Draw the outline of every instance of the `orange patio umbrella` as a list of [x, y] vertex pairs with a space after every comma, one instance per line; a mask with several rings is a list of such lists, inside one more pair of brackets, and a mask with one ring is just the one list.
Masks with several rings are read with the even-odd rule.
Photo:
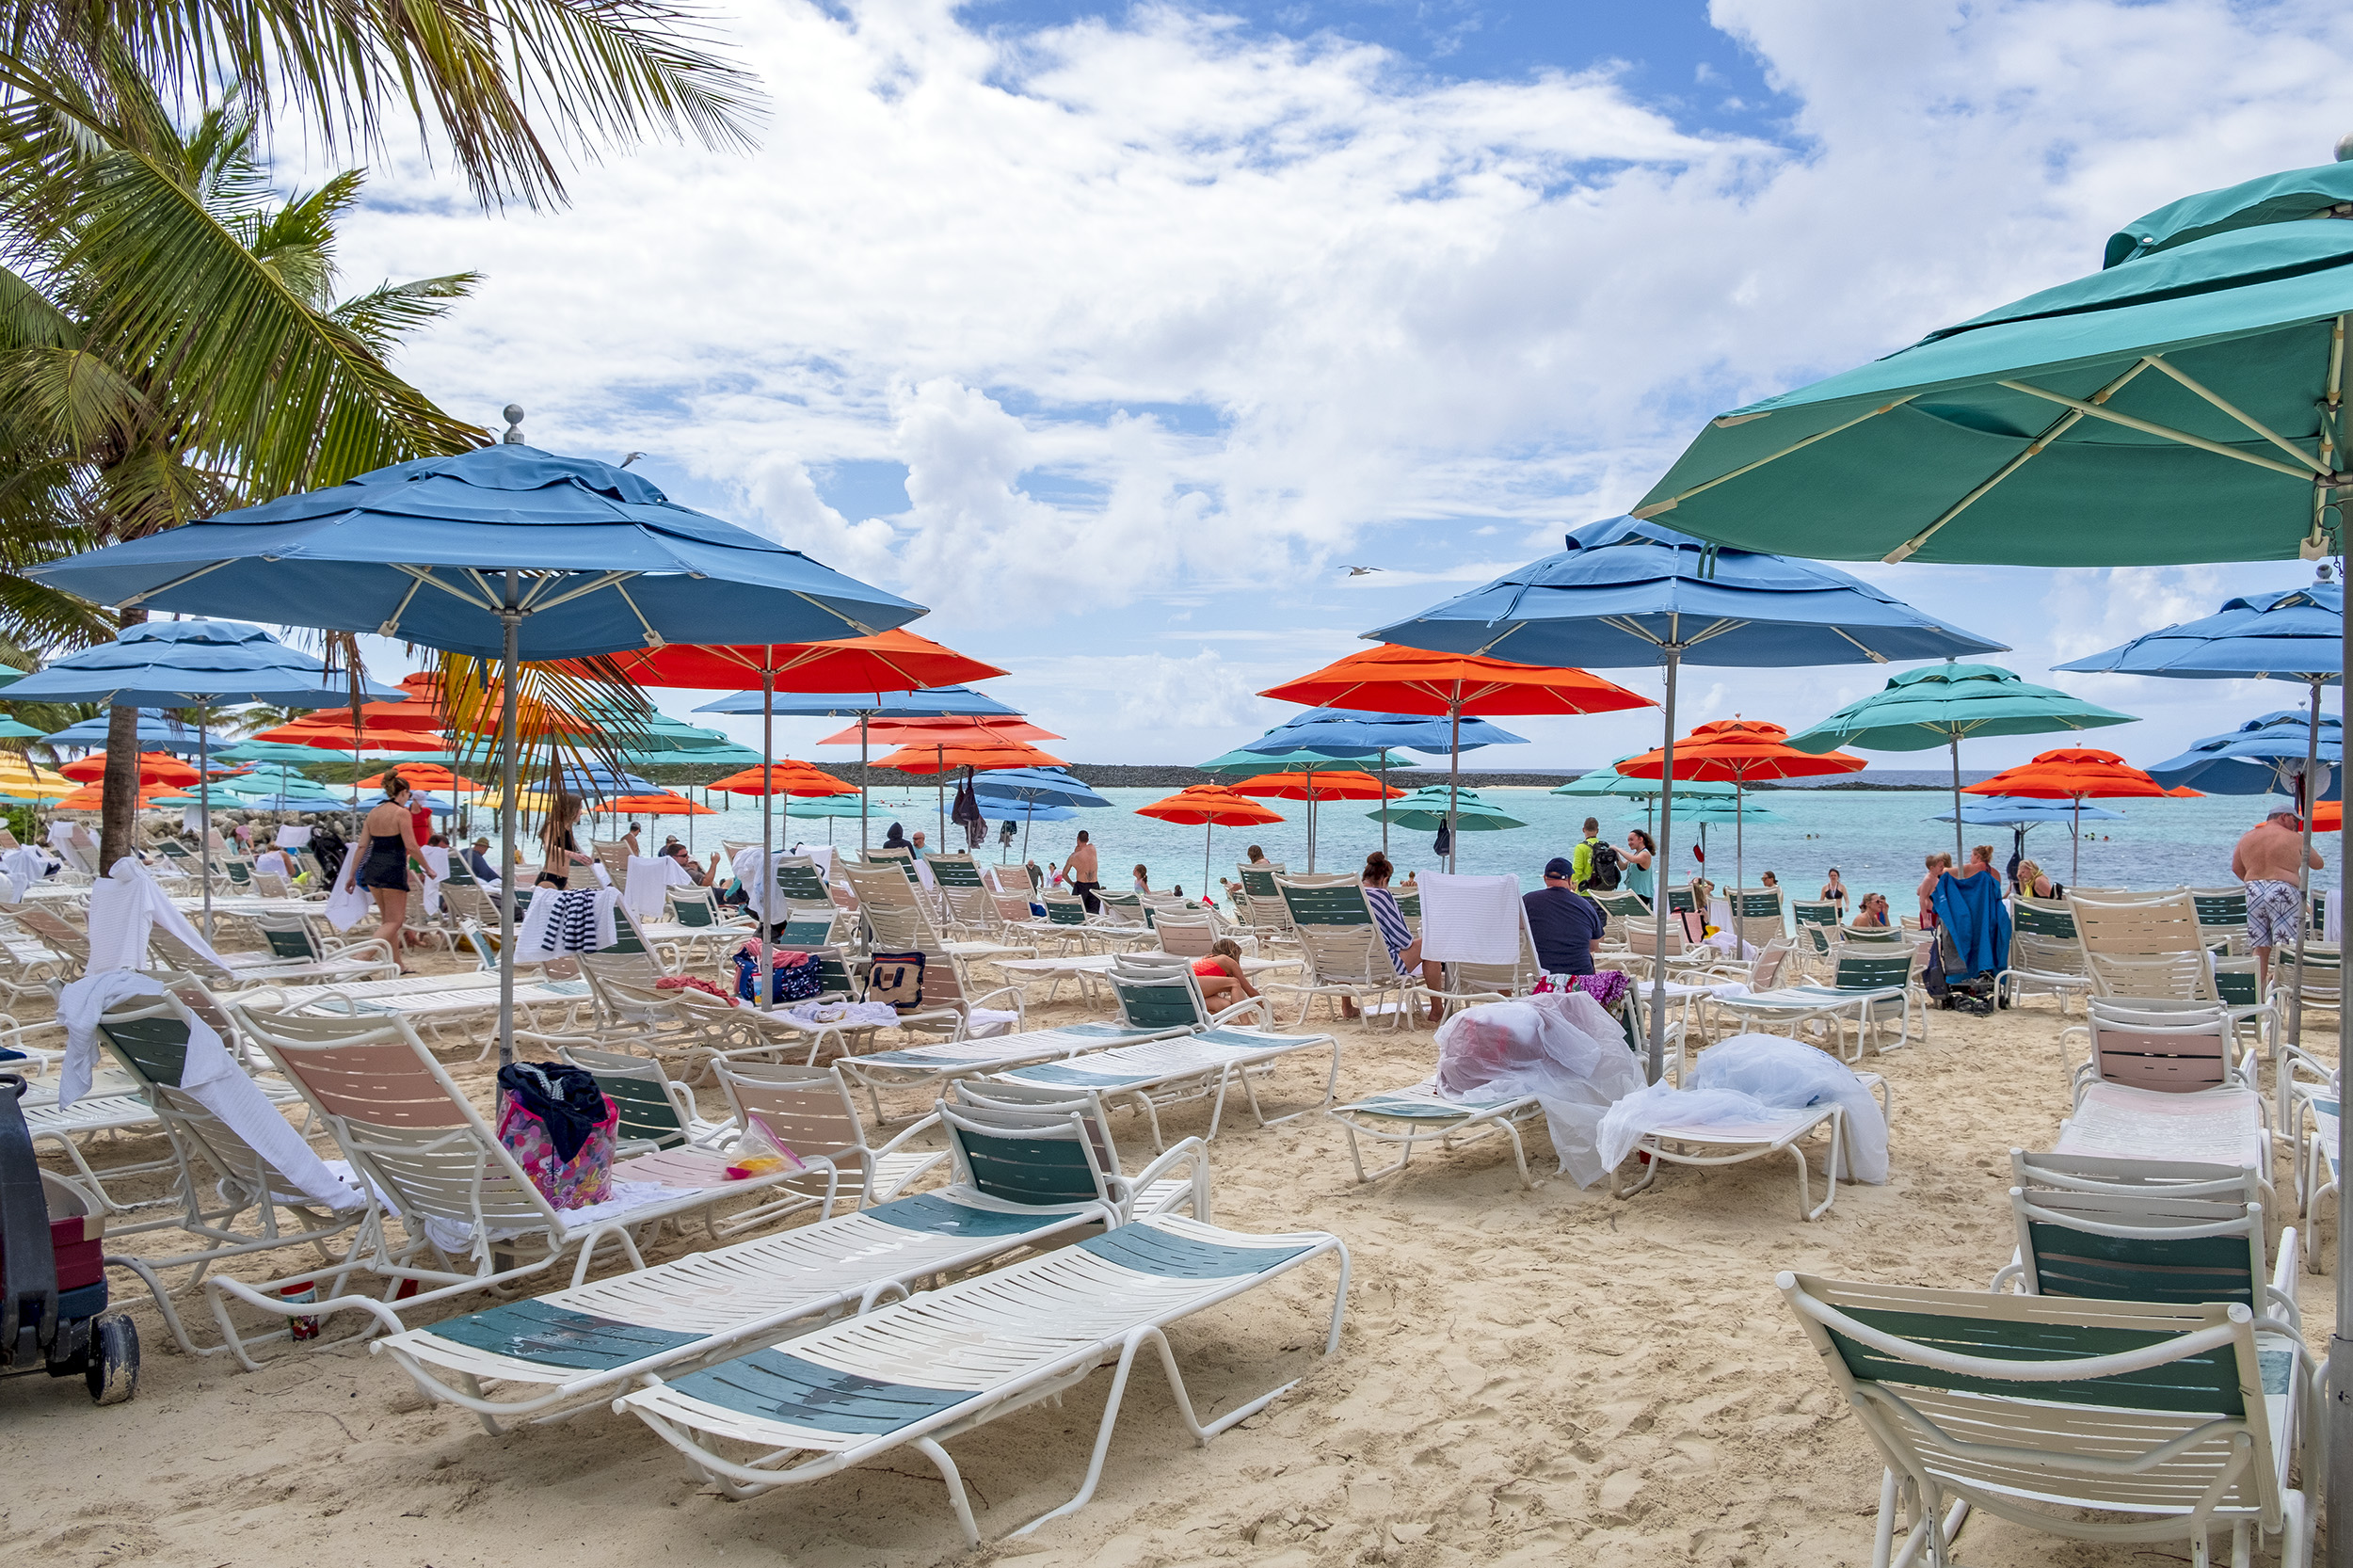
[[[151, 786], [183, 786], [196, 783], [200, 776], [199, 770], [164, 752], [146, 752], [138, 754], [138, 782], [143, 795]], [[96, 751], [55, 770], [65, 777], [79, 782], [103, 780], [106, 759], [104, 751]]]
[[[874, 692], [880, 708], [882, 693], [913, 691], [992, 678], [1007, 673], [901, 628], [859, 637], [813, 642], [750, 645], [670, 645], [607, 655], [598, 660], [561, 662], [556, 667], [595, 678], [613, 668], [638, 685], [704, 689], [742, 688], [755, 676], [763, 694], [761, 753], [772, 757], [775, 693]], [[763, 853], [772, 840], [770, 815], [763, 803], [762, 824]], [[861, 854], [867, 846], [868, 823], [861, 790]], [[867, 762], [867, 748], [862, 740], [860, 762]]]
[[1060, 769], [1070, 764], [1026, 743], [993, 741], [981, 743], [908, 744], [874, 761], [872, 765], [918, 775], [943, 775], [957, 768], [969, 768], [979, 771], [1029, 767]]
[[358, 781], [358, 788], [380, 790], [391, 773], [397, 771], [406, 783], [414, 789], [440, 793], [474, 792], [484, 789], [484, 785], [456, 774], [445, 765], [432, 762], [401, 763]]
[[2071, 882], [2078, 880], [2080, 855], [2079, 808], [2084, 799], [2164, 797], [2169, 792], [2146, 773], [2128, 764], [2116, 753], [2089, 748], [2058, 748], [2039, 754], [2030, 761], [1962, 788], [1965, 793], [2073, 801], [2078, 808], [2071, 864]]
[[2205, 792], [2197, 791], [2185, 785], [2167, 790], [2165, 793], [2168, 798], [2205, 798]]
[[[1259, 695], [1303, 705], [1448, 717], [1458, 744], [1461, 716], [1530, 716], [1625, 711], [1657, 705], [1653, 700], [1579, 668], [1524, 664], [1478, 655], [1443, 653], [1384, 644], [1349, 656], [1306, 676], [1263, 691]], [[1450, 755], [1449, 793], [1459, 791], [1460, 748], [1457, 743]], [[1454, 812], [1449, 808], [1449, 841]]]
[[1137, 814], [1178, 824], [1199, 824], [1205, 826], [1205, 856], [1202, 893], [1207, 899], [1211, 862], [1211, 844], [1215, 825], [1258, 825], [1286, 820], [1279, 813], [1225, 786], [1214, 784], [1194, 785], [1167, 797], [1136, 808]]
[[635, 794], [614, 798], [603, 803], [605, 808], [617, 813], [650, 817], [716, 815], [715, 811], [675, 793], [664, 792], [649, 794]]
[[[104, 799], [103, 781], [85, 784], [52, 803], [51, 809], [61, 811], [94, 811], [102, 809]], [[143, 779], [137, 792], [135, 809], [145, 809], [151, 808], [156, 789]]]
[[862, 734], [860, 727], [851, 727], [814, 743], [823, 745], [846, 745], [869, 738], [906, 744], [975, 744], [1059, 740], [1065, 738], [1016, 716], [980, 715], [917, 718], [874, 717]]
[[[1865, 759], [1837, 750], [1812, 755], [1787, 745], [1788, 730], [1780, 725], [1737, 717], [1701, 725], [1674, 745], [1674, 767], [1677, 780], [1734, 783], [1736, 790], [1736, 896], [1744, 883], [1744, 838], [1742, 798], [1747, 782], [1829, 776], [1860, 771], [1867, 765]], [[1665, 770], [1665, 754], [1663, 746], [1616, 764], [1622, 777], [1661, 778]], [[1737, 895], [1732, 901], [1738, 937], [1745, 943], [1745, 925]]]
[[2343, 801], [2317, 803], [2313, 808], [2311, 826], [2313, 832], [2341, 832], [2343, 828]]
[[705, 789], [751, 795], [778, 794], [808, 799], [860, 793], [858, 788], [827, 773], [802, 760], [777, 759], [770, 762], [753, 765], [707, 785]]

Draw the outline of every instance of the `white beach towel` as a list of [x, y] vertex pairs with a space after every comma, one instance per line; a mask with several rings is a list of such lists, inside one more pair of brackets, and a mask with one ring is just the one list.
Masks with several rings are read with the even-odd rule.
[[279, 848], [289, 849], [307, 848], [310, 844], [312, 829], [306, 825], [280, 825], [276, 829], [275, 842]]
[[692, 885], [692, 879], [676, 860], [667, 856], [631, 856], [626, 860], [624, 888], [622, 901], [632, 912], [647, 918], [659, 917], [664, 910], [665, 889], [672, 885]]
[[438, 914], [442, 909], [440, 889], [449, 872], [451, 851], [445, 847], [422, 845], [417, 854], [424, 868], [424, 906], [428, 913]]
[[532, 898], [517, 936], [516, 964], [542, 964], [554, 958], [612, 947], [617, 936], [616, 908], [620, 895], [608, 887], [558, 892], [543, 888]]
[[325, 917], [338, 932], [347, 931], [367, 918], [373, 912], [373, 901], [368, 892], [356, 885], [356, 874], [362, 855], [355, 847], [346, 853], [325, 907]]
[[1469, 876], [1423, 872], [1419, 878], [1422, 917], [1422, 955], [1425, 960], [1506, 965], [1516, 962], [1520, 955], [1525, 915], [1516, 876]]

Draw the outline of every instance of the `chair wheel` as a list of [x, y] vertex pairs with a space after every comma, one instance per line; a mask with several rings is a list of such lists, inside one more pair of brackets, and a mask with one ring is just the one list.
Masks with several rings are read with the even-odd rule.
[[86, 1384], [94, 1403], [103, 1406], [125, 1402], [136, 1395], [140, 1364], [140, 1352], [135, 1325], [127, 1316], [110, 1313], [95, 1321], [86, 1374]]

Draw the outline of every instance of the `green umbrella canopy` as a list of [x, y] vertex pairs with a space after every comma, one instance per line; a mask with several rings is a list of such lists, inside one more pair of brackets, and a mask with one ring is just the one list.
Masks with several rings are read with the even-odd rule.
[[217, 762], [275, 762], [299, 767], [303, 765], [349, 761], [350, 754], [284, 743], [248, 740], [211, 749], [211, 760]]
[[1720, 825], [1784, 823], [1786, 819], [1757, 805], [1727, 800], [1706, 800], [1689, 807], [1677, 806], [1676, 821], [1696, 825]]
[[1446, 820], [1451, 800], [1454, 804], [1456, 827], [1463, 831], [1496, 831], [1525, 827], [1527, 824], [1509, 815], [1484, 800], [1473, 790], [1450, 790], [1445, 786], [1430, 786], [1387, 803], [1366, 815], [1414, 830], [1436, 830]]
[[[1592, 770], [1549, 792], [1555, 795], [1654, 798], [1660, 794], [1660, 780], [1627, 777], [1617, 773], [1615, 762], [1605, 768]], [[1720, 796], [1729, 798], [1735, 794], [1735, 785], [1680, 779], [1675, 782], [1674, 794], [1677, 801]]]
[[1894, 675], [1881, 690], [1847, 706], [1786, 742], [1794, 749], [1818, 755], [1845, 746], [1891, 751], [1923, 750], [1978, 736], [2008, 736], [2085, 729], [2134, 722], [2137, 719], [2054, 689], [2025, 682], [2009, 670], [1993, 664], [1955, 663], [1924, 666]]
[[2105, 268], [1934, 332], [1908, 349], [1712, 420], [1635, 511], [1721, 544], [1831, 559], [2104, 566], [2284, 559], [2341, 530], [2336, 505], [2353, 492], [2339, 413], [2346, 391], [2345, 355], [2332, 349], [2353, 303], [2353, 224], [2326, 215], [2353, 199], [2353, 164], [2279, 174], [2185, 199], [2129, 225], [2109, 243]]
[[44, 731], [37, 728], [24, 725], [11, 717], [0, 715], [0, 739], [38, 739], [43, 735]]

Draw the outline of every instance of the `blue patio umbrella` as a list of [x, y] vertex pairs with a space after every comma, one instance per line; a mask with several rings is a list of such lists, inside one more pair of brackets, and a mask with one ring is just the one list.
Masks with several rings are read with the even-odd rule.
[[[396, 464], [327, 487], [34, 568], [37, 580], [104, 605], [236, 615], [390, 637], [502, 662], [502, 865], [512, 865], [516, 826], [518, 667], [521, 660], [554, 661], [677, 644], [808, 642], [874, 634], [916, 619], [922, 607], [835, 571], [768, 538], [674, 503], [644, 475], [590, 459], [561, 456], [522, 444], [520, 407], [509, 405], [504, 442], [462, 454]], [[500, 1062], [513, 1061], [514, 904], [501, 899]]]
[[[975, 776], [972, 786], [977, 800], [985, 813], [992, 811], [1001, 818], [1017, 817], [1025, 823], [1023, 837], [1025, 858], [1028, 851], [1028, 823], [1064, 820], [1074, 814], [1069, 808], [1106, 808], [1114, 804], [1063, 770], [1039, 768], [994, 769]], [[1048, 815], [1046, 808], [1056, 810], [1060, 815]]]
[[2145, 770], [2167, 788], [2188, 787], [2206, 793], [2254, 795], [2277, 792], [2295, 798], [2300, 814], [2308, 814], [2313, 800], [2342, 800], [2342, 779], [2331, 773], [2342, 766], [2342, 721], [2324, 714], [2316, 735], [2309, 714], [2300, 709], [2263, 714], [2229, 732], [2196, 742], [2183, 754]]
[[[197, 727], [170, 717], [157, 709], [142, 708], [136, 720], [136, 742], [138, 749], [195, 753], [209, 750]], [[103, 714], [71, 724], [61, 730], [40, 737], [49, 745], [95, 749], [106, 746], [108, 740], [109, 717]], [[212, 760], [227, 760], [227, 748], [210, 753]]]
[[596, 762], [583, 763], [565, 762], [550, 775], [547, 784], [558, 786], [563, 792], [590, 797], [601, 797], [623, 794], [658, 792], [660, 787], [646, 778]]
[[[1433, 755], [1452, 755], [1491, 744], [1529, 744], [1525, 740], [1482, 718], [1465, 717], [1453, 724], [1441, 717], [1317, 707], [1297, 714], [1229, 755], [1255, 753], [1283, 755], [1309, 749], [1329, 757], [1346, 757], [1352, 749], [1360, 748], [1362, 757], [1383, 757], [1382, 780], [1386, 783], [1385, 757], [1390, 748], [1401, 747]], [[1383, 815], [1382, 849], [1387, 853], [1390, 818]]]
[[[380, 701], [405, 701], [407, 693], [337, 676], [320, 661], [285, 645], [258, 626], [234, 619], [152, 620], [124, 629], [113, 641], [63, 657], [8, 688], [12, 699], [96, 702], [112, 707], [168, 709], [259, 702], [280, 707], [315, 709], [346, 705], [358, 696]], [[200, 879], [205, 934], [212, 935], [211, 873], [206, 868]], [[200, 770], [209, 770], [209, 731], [200, 722], [194, 727]], [[210, 846], [209, 794], [200, 797], [200, 842]], [[108, 552], [103, 550], [41, 570], [57, 570]], [[112, 549], [134, 550], [140, 541]]]
[[[1367, 636], [1376, 640], [1439, 651], [1476, 654], [1538, 665], [1616, 667], [1663, 663], [1665, 745], [1658, 861], [1668, 864], [1674, 811], [1673, 756], [1678, 670], [1684, 662], [1740, 667], [1776, 667], [1976, 656], [2004, 647], [1934, 617], [1841, 570], [1815, 562], [1710, 544], [1658, 523], [1620, 517], [1587, 525], [1568, 535], [1565, 550]], [[1665, 935], [1662, 921], [1651, 1018], [1650, 1076], [1655, 1081], [1663, 1070]]]
[[1963, 801], [1957, 813], [1951, 807], [1932, 815], [1930, 820], [1961, 825], [2008, 828], [2014, 833], [2014, 856], [2023, 856], [2026, 835], [2032, 827], [2050, 823], [2068, 824], [2072, 835], [2080, 821], [2125, 821], [2124, 814], [2083, 803], [2009, 796], [1993, 796]]
[[[2325, 564], [2313, 584], [2299, 588], [2234, 597], [2212, 616], [2146, 633], [2116, 648], [2057, 666], [2059, 670], [2145, 675], [2169, 679], [2293, 680], [2308, 687], [2307, 752], [2298, 780], [2320, 778], [2318, 749], [2328, 728], [2321, 716], [2322, 687], [2342, 684], [2345, 648], [2344, 586]], [[2312, 802], [2300, 784], [2294, 792], [2303, 826], [2298, 896], [2309, 904]], [[2300, 985], [2290, 998], [2290, 1037], [2301, 1043], [2302, 996]], [[2297, 961], [2300, 972], [2306, 920], [2298, 921]]]

